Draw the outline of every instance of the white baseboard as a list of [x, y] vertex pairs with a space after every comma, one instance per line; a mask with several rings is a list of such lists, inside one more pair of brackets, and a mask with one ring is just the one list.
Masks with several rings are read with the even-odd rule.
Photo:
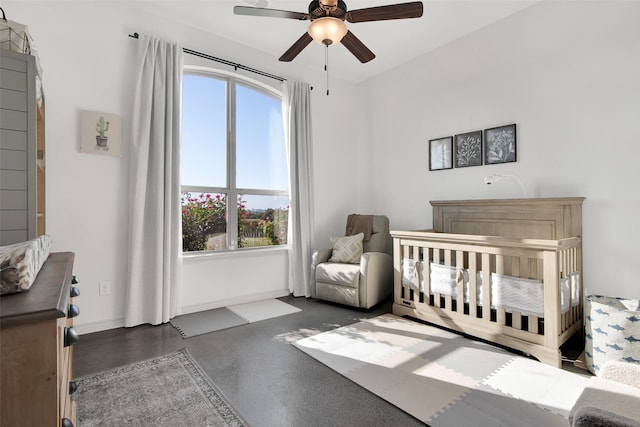
[[84, 324], [78, 324], [77, 321], [74, 325], [76, 332], [80, 335], [103, 331], [124, 327], [125, 323], [123, 317], [122, 319], [118, 319], [106, 321], [95, 322]]
[[[202, 304], [187, 306], [182, 306], [182, 314], [188, 314], [227, 306], [237, 304], [247, 303], [266, 299], [283, 297], [289, 295], [289, 290], [280, 290], [272, 291], [215, 301]], [[74, 326], [78, 334], [80, 335], [109, 330], [124, 327], [124, 319], [116, 319], [114, 320], [102, 321], [83, 324], [76, 323]]]

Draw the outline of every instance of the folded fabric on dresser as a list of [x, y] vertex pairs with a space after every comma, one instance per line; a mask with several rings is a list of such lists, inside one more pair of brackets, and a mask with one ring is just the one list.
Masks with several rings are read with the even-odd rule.
[[51, 249], [51, 239], [49, 235], [44, 235], [28, 241], [6, 246], [0, 247], [0, 295], [25, 291], [30, 288], [42, 266], [48, 257]]

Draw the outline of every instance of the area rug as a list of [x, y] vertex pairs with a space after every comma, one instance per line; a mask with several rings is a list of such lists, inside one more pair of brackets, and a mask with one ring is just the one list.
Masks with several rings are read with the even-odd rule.
[[104, 426], [138, 426], [142, 427], [157, 426], [228, 426], [239, 427], [248, 425], [231, 406], [221, 392], [184, 348], [174, 353], [76, 379], [79, 388], [74, 395], [76, 399], [78, 411], [77, 415], [79, 427]]
[[455, 333], [389, 314], [299, 340], [294, 343], [296, 347], [341, 374], [432, 427], [449, 426], [532, 426], [568, 426], [568, 413], [586, 384], [588, 377], [565, 371], [478, 341], [473, 341]]
[[169, 322], [186, 338], [220, 330], [290, 314], [301, 311], [300, 309], [276, 299], [268, 299], [248, 303], [238, 304], [220, 308], [178, 316]]

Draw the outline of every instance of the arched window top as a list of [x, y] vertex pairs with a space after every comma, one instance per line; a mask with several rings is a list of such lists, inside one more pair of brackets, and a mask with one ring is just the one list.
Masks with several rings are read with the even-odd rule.
[[260, 82], [235, 74], [198, 67], [186, 67], [183, 77], [183, 98], [181, 152], [181, 173], [183, 225], [183, 251], [215, 251], [281, 245], [286, 244], [289, 198], [288, 189], [289, 183], [280, 92]]
[[282, 99], [282, 92], [279, 88], [282, 82], [277, 81], [273, 81], [275, 86], [272, 86], [264, 82], [236, 72], [216, 69], [212, 68], [192, 65], [184, 65], [184, 74], [196, 74], [226, 80], [232, 80], [239, 84], [243, 84], [256, 90], [261, 91], [268, 95], [280, 100]]

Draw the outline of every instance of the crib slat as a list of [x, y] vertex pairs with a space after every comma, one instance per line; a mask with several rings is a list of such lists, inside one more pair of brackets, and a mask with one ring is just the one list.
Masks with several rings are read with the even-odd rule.
[[526, 277], [521, 274], [521, 272], [520, 257], [510, 257], [511, 259], [511, 265], [510, 272], [506, 272], [508, 274], [519, 277]]
[[522, 328], [522, 315], [519, 311], [514, 311], [512, 314], [512, 327], [517, 328], [515, 329], [521, 330]]
[[482, 316], [483, 320], [489, 322], [491, 317], [491, 309], [490, 311], [491, 303], [491, 258], [490, 254], [484, 253], [482, 255], [482, 268], [483, 290], [483, 299], [482, 303], [483, 307], [482, 312]]
[[496, 311], [496, 323], [501, 326], [507, 325], [506, 324], [506, 313], [504, 309], [502, 308], [497, 308]]
[[414, 289], [413, 300], [415, 301], [419, 301], [419, 295], [423, 290], [421, 284], [421, 278], [420, 273], [421, 269], [419, 268], [420, 264], [420, 246], [413, 246], [412, 249], [413, 254], [412, 258], [415, 264], [416, 268], [414, 279]]
[[439, 249], [435, 249], [434, 247], [433, 252], [433, 261], [431, 261], [435, 264], [440, 264], [441, 258], [441, 254]]
[[[457, 282], [456, 288], [457, 302], [456, 307], [456, 311], [460, 313], [464, 313], [464, 279], [461, 273]], [[456, 251], [456, 267], [460, 269], [464, 269], [464, 255], [463, 251]]]
[[401, 245], [400, 239], [394, 238], [393, 241], [394, 282], [394, 303], [401, 303], [403, 288], [402, 284], [403, 280], [402, 264]]
[[429, 299], [431, 291], [430, 282], [430, 265], [433, 255], [432, 256], [433, 249], [424, 247], [422, 251], [422, 257], [423, 255], [422, 264], [422, 274], [421, 278], [422, 282], [422, 290], [425, 303], [429, 304]]
[[537, 272], [534, 278], [539, 279], [544, 278], [544, 264], [542, 261], [538, 261], [537, 259], [536, 264], [537, 268]]
[[444, 298], [444, 307], [446, 311], [452, 311], [452, 297], [449, 295], [445, 295]]
[[[404, 285], [404, 280], [400, 282], [403, 283], [402, 290], [402, 298], [406, 300], [409, 300], [410, 292], [410, 286], [408, 285]], [[410, 246], [404, 245], [402, 247], [402, 258], [405, 259], [409, 259], [410, 257]]]
[[469, 269], [469, 316], [473, 318], [477, 318], [477, 285], [478, 287], [477, 278], [477, 253], [469, 253], [468, 261], [469, 265], [468, 267]]
[[537, 334], [539, 333], [539, 329], [538, 325], [539, 321], [539, 316], [529, 315], [528, 318], [528, 331], [532, 333]]
[[522, 277], [526, 278], [530, 277], [530, 272], [529, 268], [530, 268], [529, 262], [529, 258], [523, 256], [519, 258], [520, 272], [519, 276]]
[[495, 257], [496, 263], [496, 273], [499, 274], [505, 274], [505, 269], [504, 256], [500, 255], [496, 255]]

